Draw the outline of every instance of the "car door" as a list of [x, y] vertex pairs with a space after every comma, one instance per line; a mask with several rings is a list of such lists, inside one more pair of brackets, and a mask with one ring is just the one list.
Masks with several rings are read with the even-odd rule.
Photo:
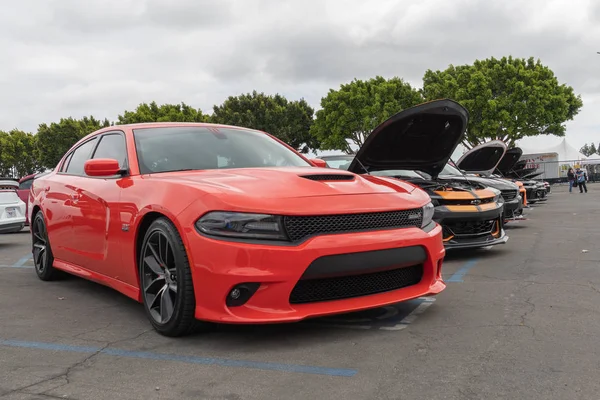
[[[120, 219], [119, 202], [122, 189], [122, 179], [131, 179], [120, 175], [108, 177], [88, 177], [85, 172], [74, 180], [74, 192], [77, 196], [74, 208], [78, 211], [73, 214], [73, 237], [77, 239], [79, 245], [75, 257], [77, 265], [94, 272], [114, 278], [118, 278], [118, 272], [113, 269], [121, 264], [120, 237], [122, 233]], [[105, 158], [117, 159], [122, 169], [126, 170], [128, 165], [125, 136], [122, 131], [111, 131], [102, 134], [96, 146], [91, 155], [90, 159]]]
[[98, 137], [92, 137], [69, 152], [60, 166], [56, 174], [51, 174], [40, 181], [39, 188], [45, 192], [43, 205], [49, 238], [55, 259], [71, 263], [76, 263], [78, 250], [80, 246], [80, 240], [73, 235], [73, 219], [80, 217], [80, 212], [77, 207], [78, 198], [75, 186], [76, 180], [83, 172], [83, 165], [90, 156], [98, 140]]
[[29, 194], [35, 175], [31, 175], [23, 178], [19, 181], [19, 186], [17, 192], [21, 200], [25, 203], [26, 207], [26, 224], [29, 224], [28, 212]]

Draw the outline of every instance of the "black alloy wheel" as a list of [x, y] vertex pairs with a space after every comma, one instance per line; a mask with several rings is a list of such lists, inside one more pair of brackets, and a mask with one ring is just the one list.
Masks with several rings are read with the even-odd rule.
[[158, 332], [166, 336], [180, 336], [191, 333], [199, 323], [194, 318], [195, 308], [195, 299], [189, 262], [181, 238], [173, 224], [167, 218], [158, 218], [150, 226], [145, 234], [139, 258], [140, 283], [143, 301], [147, 315], [151, 323]]
[[32, 252], [35, 270], [38, 277], [44, 281], [49, 281], [56, 278], [58, 271], [53, 266], [54, 259], [50, 245], [46, 224], [44, 219], [43, 212], [37, 212], [31, 225], [32, 243]]

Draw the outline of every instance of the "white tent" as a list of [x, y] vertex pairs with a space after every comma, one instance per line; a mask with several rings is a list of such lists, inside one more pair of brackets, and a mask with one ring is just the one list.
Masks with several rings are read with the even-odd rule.
[[556, 153], [558, 161], [575, 161], [584, 160], [588, 158], [572, 146], [564, 139], [558, 144], [544, 149], [523, 148], [524, 159], [526, 155], [539, 154], [547, 154]]
[[600, 154], [596, 153], [593, 154], [586, 158], [586, 160], [581, 162], [582, 165], [596, 165], [600, 164]]

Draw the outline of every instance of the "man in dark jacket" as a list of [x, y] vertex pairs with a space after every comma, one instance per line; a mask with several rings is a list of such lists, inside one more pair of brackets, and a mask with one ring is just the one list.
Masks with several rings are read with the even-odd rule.
[[588, 192], [587, 188], [586, 183], [588, 180], [587, 173], [583, 170], [581, 168], [577, 168], [575, 176], [576, 176], [577, 185], [579, 188], [581, 193], [585, 192], [586, 193]]

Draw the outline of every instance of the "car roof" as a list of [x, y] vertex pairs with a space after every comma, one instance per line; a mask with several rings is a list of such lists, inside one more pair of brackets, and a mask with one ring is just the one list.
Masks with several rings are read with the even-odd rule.
[[96, 133], [110, 131], [117, 129], [137, 129], [150, 128], [173, 127], [195, 127], [218, 128], [225, 128], [263, 132], [259, 130], [241, 126], [200, 122], [146, 122], [142, 123], [138, 123], [115, 125], [103, 128], [92, 133]]
[[118, 130], [123, 130], [146, 129], [152, 128], [175, 127], [195, 127], [218, 128], [222, 128], [252, 131], [267, 134], [269, 133], [260, 130], [239, 126], [201, 122], [145, 122], [141, 123], [114, 125], [102, 128], [90, 133], [78, 141], [74, 146], [79, 144], [94, 136], [107, 132]]

